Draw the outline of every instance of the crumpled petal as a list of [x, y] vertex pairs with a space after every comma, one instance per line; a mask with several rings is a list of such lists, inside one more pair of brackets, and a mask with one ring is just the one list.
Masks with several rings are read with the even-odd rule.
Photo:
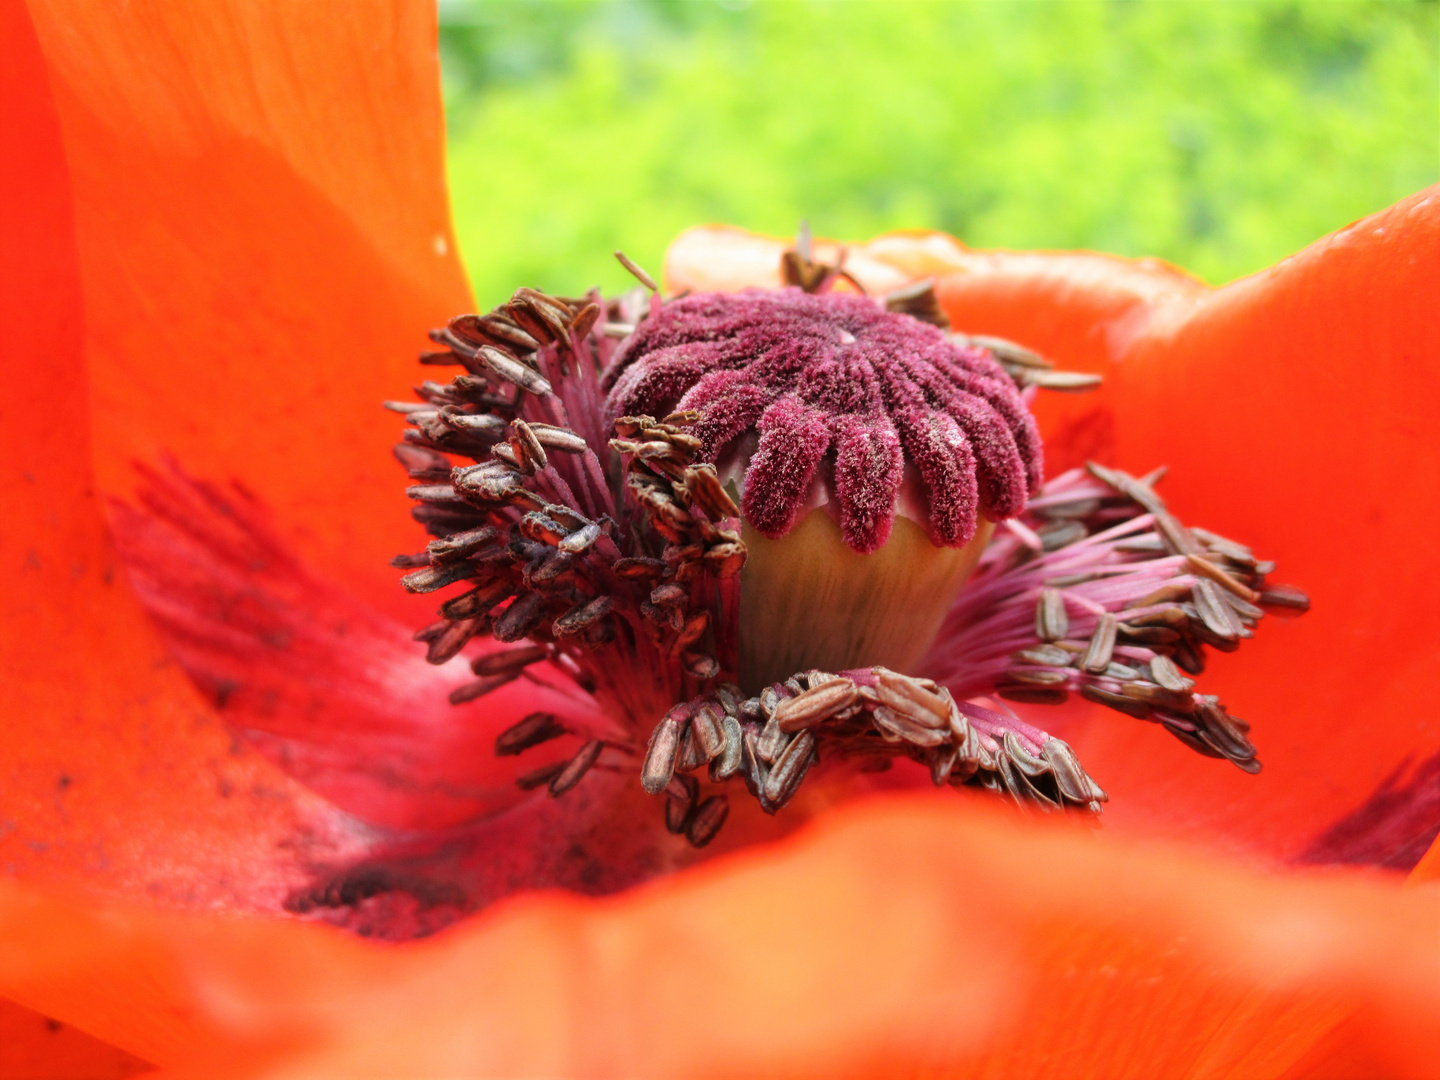
[[[1440, 1017], [1440, 970], [1432, 940], [1440, 896], [1432, 887], [1398, 891], [1365, 875], [1261, 875], [1164, 848], [1122, 843], [1071, 824], [1024, 821], [979, 799], [913, 796], [869, 801], [838, 810], [790, 840], [604, 901], [543, 893], [515, 899], [435, 940], [396, 950], [295, 923], [128, 910], [101, 917], [44, 897], [0, 889], [0, 933], [21, 945], [0, 959], [0, 990], [176, 1067], [173, 1076], [647, 1076], [860, 1075], [1204, 1077], [1305, 1075], [1342, 1053], [1377, 1077], [1427, 1076], [1440, 1066], [1431, 1034]], [[141, 977], [190, 997], [176, 1034], [149, 1033], [129, 986]], [[1317, 1041], [1363, 1004], [1368, 1022], [1316, 1057]]]

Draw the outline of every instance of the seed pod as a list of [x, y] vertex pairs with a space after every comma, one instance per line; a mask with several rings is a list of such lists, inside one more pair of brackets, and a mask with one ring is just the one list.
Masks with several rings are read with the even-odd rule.
[[428, 643], [432, 642], [447, 630], [451, 624], [451, 619], [442, 619], [415, 632], [412, 636], [412, 641]]
[[1053, 687], [1043, 687], [1026, 684], [1007, 683], [996, 686], [996, 693], [999, 697], [1019, 703], [1054, 705], [1064, 704], [1068, 699], [1068, 689]]
[[512, 442], [502, 442], [492, 446], [490, 452], [493, 458], [517, 470], [526, 476], [533, 475], [534, 471], [533, 465], [516, 449]]
[[1050, 371], [1038, 370], [1028, 374], [1027, 382], [1045, 389], [1066, 392], [1085, 392], [1098, 388], [1104, 379], [1100, 374], [1063, 371]]
[[1039, 669], [1014, 667], [1005, 672], [1008, 678], [1018, 682], [1033, 685], [1050, 686], [1065, 685], [1070, 677], [1066, 672], [1049, 669]]
[[1067, 666], [1070, 662], [1070, 654], [1064, 650], [1054, 645], [1045, 644], [1021, 650], [1011, 654], [1011, 658], [1024, 663], [1062, 667]]
[[779, 758], [788, 744], [791, 740], [785, 733], [781, 731], [772, 713], [759, 734], [756, 749], [760, 757], [766, 764], [773, 765]]
[[522, 289], [516, 292], [506, 307], [515, 319], [529, 330], [531, 326], [520, 318], [522, 313], [531, 316], [539, 331], [531, 330], [531, 335], [565, 344], [568, 338], [570, 313], [568, 308], [536, 290]]
[[507, 318], [519, 326], [542, 346], [553, 343], [557, 336], [554, 329], [540, 313], [522, 300], [514, 298], [510, 301], [496, 310], [503, 312]]
[[686, 619], [669, 651], [671, 656], [678, 656], [689, 646], [701, 638], [705, 633], [709, 625], [710, 615], [709, 610], [702, 610]]
[[957, 749], [952, 746], [942, 745], [930, 749], [926, 754], [926, 763], [929, 767], [933, 786], [938, 787], [944, 785], [948, 780], [959, 758]]
[[479, 466], [456, 470], [453, 476], [454, 487], [471, 503], [509, 503], [525, 493], [521, 475], [502, 462], [487, 462]]
[[441, 418], [448, 427], [468, 435], [483, 437], [501, 438], [506, 426], [505, 418], [491, 414], [442, 413]]
[[739, 516], [739, 510], [731, 497], [719, 480], [713, 465], [706, 463], [688, 468], [685, 473], [686, 484], [695, 502], [713, 522]]
[[741, 708], [744, 698], [737, 687], [729, 683], [718, 685], [712, 692], [716, 700], [727, 714], [733, 717], [739, 717], [741, 713]]
[[686, 540], [686, 530], [693, 525], [693, 519], [677, 504], [669, 500], [661, 502], [651, 502], [649, 523], [660, 535], [674, 543], [681, 544]]
[[406, 489], [407, 497], [419, 501], [434, 504], [447, 504], [463, 502], [463, 498], [457, 493], [452, 485], [448, 483], [436, 484], [412, 485]]
[[509, 323], [502, 324], [492, 316], [481, 317], [469, 314], [458, 316], [450, 321], [448, 330], [458, 338], [476, 348], [483, 345], [515, 346], [525, 351], [533, 351], [539, 344]]
[[578, 511], [568, 506], [558, 503], [546, 503], [542, 508], [543, 512], [562, 526], [568, 534], [591, 524], [590, 520]]

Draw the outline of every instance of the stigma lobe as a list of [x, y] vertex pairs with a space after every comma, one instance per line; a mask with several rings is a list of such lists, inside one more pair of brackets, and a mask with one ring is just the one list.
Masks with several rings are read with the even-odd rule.
[[640, 325], [606, 374], [608, 416], [695, 408], [703, 418], [694, 428], [708, 460], [723, 460], [752, 431], [756, 437], [745, 476], [741, 507], [747, 522], [765, 535], [778, 538], [793, 526], [819, 471], [837, 504], [845, 543], [862, 554], [878, 550], [890, 534], [901, 484], [912, 466], [924, 491], [929, 537], [938, 546], [961, 547], [974, 536], [980, 516], [999, 521], [1018, 514], [1042, 475], [1041, 447], [1035, 423], [1010, 377], [985, 348], [955, 344], [938, 328], [860, 296], [837, 293], [813, 295], [795, 289], [695, 295], [667, 303]]

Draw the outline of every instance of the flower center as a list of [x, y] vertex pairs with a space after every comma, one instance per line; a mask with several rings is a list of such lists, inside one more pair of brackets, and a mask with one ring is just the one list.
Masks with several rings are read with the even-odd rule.
[[[872, 769], [908, 757], [939, 784], [987, 786], [1034, 806], [1098, 808], [1105, 797], [1063, 742], [1019, 718], [1004, 702], [1063, 702], [1072, 692], [1162, 725], [1195, 749], [1258, 770], [1246, 726], [1193, 686], [1206, 646], [1232, 650], [1266, 610], [1304, 610], [1304, 594], [1264, 584], [1271, 567], [1237, 544], [1178, 524], [1147, 482], [1097, 467], [1040, 486], [1040, 440], [1019, 388], [1085, 389], [1095, 378], [1056, 372], [1040, 357], [1008, 342], [947, 335], [932, 289], [914, 286], [885, 299], [785, 290], [663, 299], [649, 277], [622, 258], [646, 286], [617, 299], [552, 297], [525, 288], [490, 314], [454, 318], [422, 363], [466, 368], [451, 384], [422, 383], [417, 404], [388, 403], [412, 425], [396, 452], [413, 480], [414, 515], [436, 538], [423, 553], [396, 558], [412, 593], [460, 587], [418, 637], [434, 664], [467, 653], [476, 678], [450, 695], [461, 706], [521, 676], [568, 679], [598, 704], [602, 719], [581, 723], [535, 713], [500, 735], [497, 754], [524, 754], [563, 735], [580, 736], [578, 749], [528, 772], [518, 783], [562, 797], [595, 768], [633, 772], [651, 795], [664, 794], [666, 827], [701, 847], [719, 831], [738, 783], [769, 813], [784, 807], [817, 762]], [[843, 275], [797, 252], [785, 266], [789, 281], [820, 291]]]

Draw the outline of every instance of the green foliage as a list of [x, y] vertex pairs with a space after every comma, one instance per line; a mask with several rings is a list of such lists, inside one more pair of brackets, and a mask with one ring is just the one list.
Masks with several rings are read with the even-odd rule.
[[618, 246], [658, 274], [667, 241], [687, 225], [719, 220], [786, 236], [806, 216], [819, 234], [858, 239], [901, 226], [940, 228], [977, 247], [1082, 248], [1165, 258], [1215, 283], [1252, 272], [1440, 178], [1440, 7], [1432, 0], [1225, 3], [1212, 0], [1066, 0], [1056, 3], [761, 2], [750, 5], [619, 0], [609, 3], [443, 1], [441, 39], [451, 131], [450, 171], [458, 236], [479, 304], [495, 304], [520, 283], [565, 292], [627, 283], [609, 253]]

